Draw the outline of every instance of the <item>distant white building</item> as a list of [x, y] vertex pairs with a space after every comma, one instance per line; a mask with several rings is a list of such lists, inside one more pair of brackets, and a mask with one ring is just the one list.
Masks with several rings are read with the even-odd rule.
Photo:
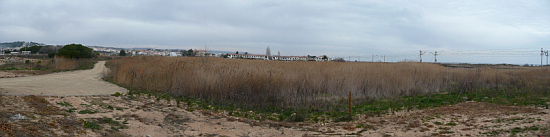
[[170, 56], [174, 57], [179, 55], [175, 52], [171, 52], [170, 51], [169, 56]]
[[268, 58], [268, 56], [267, 55], [253, 54], [228, 54], [228, 58], [236, 58], [251, 59], [256, 59], [267, 60]]
[[[275, 56], [271, 56], [271, 60], [275, 60], [290, 61], [323, 61], [322, 57], [314, 57], [316, 58], [305, 56], [283, 56], [273, 55]], [[232, 53], [228, 54], [228, 58], [247, 59], [254, 59], [265, 60], [269, 60], [270, 56], [266, 55], [254, 54], [230, 54]], [[329, 60], [328, 58], [327, 60]]]

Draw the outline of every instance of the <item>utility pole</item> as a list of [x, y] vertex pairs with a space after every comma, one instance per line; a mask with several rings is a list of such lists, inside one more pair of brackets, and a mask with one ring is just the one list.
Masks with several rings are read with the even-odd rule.
[[548, 50], [544, 52], [547, 58], [546, 62], [547, 66], [546, 64], [546, 69], [548, 69], [548, 61], [549, 51]]
[[385, 54], [384, 56], [384, 63], [385, 61]]
[[372, 55], [372, 62], [374, 62], [374, 55]]
[[421, 57], [425, 52], [423, 52], [420, 50], [420, 62], [422, 62], [422, 58]]
[[436, 50], [435, 53], [433, 53], [429, 52], [435, 56], [435, 63], [437, 63], [437, 55], [439, 55]]
[[434, 56], [435, 54], [435, 61], [437, 64], [437, 55], [438, 55], [436, 50]]
[[544, 50], [543, 52], [542, 48], [540, 48], [540, 66], [542, 69], [542, 57], [544, 54]]

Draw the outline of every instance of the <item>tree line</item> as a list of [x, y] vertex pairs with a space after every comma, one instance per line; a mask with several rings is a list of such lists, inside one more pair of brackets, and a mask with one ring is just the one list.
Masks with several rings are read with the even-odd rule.
[[[61, 57], [70, 58], [80, 59], [87, 58], [92, 58], [97, 56], [99, 54], [96, 52], [92, 50], [94, 49], [81, 45], [83, 44], [67, 44], [69, 45], [61, 46], [54, 46], [50, 45], [42, 46], [34, 46], [21, 48], [20, 51], [31, 51], [31, 53], [49, 54], [48, 55], [48, 57], [52, 58], [56, 56], [56, 55]], [[121, 54], [127, 54], [123, 51], [121, 51]]]

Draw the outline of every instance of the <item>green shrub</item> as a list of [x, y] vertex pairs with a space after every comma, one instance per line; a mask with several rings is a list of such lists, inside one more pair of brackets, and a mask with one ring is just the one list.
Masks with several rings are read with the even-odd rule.
[[86, 47], [80, 44], [68, 44], [70, 45], [65, 45], [64, 47], [60, 49], [58, 55], [63, 57], [70, 58], [91, 58], [95, 56], [94, 52], [93, 54], [93, 49]]
[[446, 124], [444, 125], [452, 126], [456, 126], [456, 123], [452, 122]]
[[83, 110], [78, 112], [80, 114], [93, 114], [98, 112], [96, 111], [87, 110]]
[[292, 115], [288, 118], [285, 120], [288, 122], [304, 122], [305, 120], [304, 116], [300, 114], [295, 114], [297, 115]]
[[71, 107], [73, 106], [69, 103], [64, 101], [65, 102], [57, 102], [57, 104], [65, 107]]
[[71, 108], [64, 111], [71, 113], [76, 111], [74, 110], [78, 110], [75, 108]]
[[83, 121], [84, 123], [84, 127], [87, 128], [98, 130], [100, 130], [102, 128], [101, 125], [100, 125], [97, 123], [85, 121]]
[[24, 47], [19, 50], [22, 51], [31, 51], [31, 53], [37, 53], [40, 49], [44, 47], [45, 46], [33, 46], [29, 47]]
[[48, 54], [49, 59], [50, 58], [54, 58], [56, 53], [55, 52], [51, 52], [49, 53]]
[[117, 97], [123, 95], [121, 93], [117, 92], [116, 93], [111, 95], [112, 96], [113, 96]]

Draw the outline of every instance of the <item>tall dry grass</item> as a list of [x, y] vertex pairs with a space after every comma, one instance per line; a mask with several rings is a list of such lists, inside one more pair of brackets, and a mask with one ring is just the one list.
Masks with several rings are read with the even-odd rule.
[[46, 60], [42, 60], [40, 64], [37, 64], [37, 67], [43, 67], [46, 69], [54, 71], [60, 71], [75, 70], [90, 69], [94, 67], [94, 65], [97, 61], [93, 59], [73, 59], [60, 57], [56, 57], [56, 58]]
[[177, 96], [201, 98], [228, 105], [243, 106], [247, 108], [263, 108], [267, 107], [290, 108], [324, 108], [342, 98], [347, 98], [349, 90], [358, 104], [371, 99], [384, 98], [391, 98], [408, 95], [437, 92], [441, 90], [451, 91], [463, 91], [469, 89], [469, 82], [473, 81], [475, 87], [535, 87], [542, 84], [550, 84], [549, 73], [543, 71], [539, 68], [506, 69], [482, 68], [469, 69], [461, 68], [447, 68], [437, 64], [404, 62], [405, 63], [357, 63], [335, 62], [289, 62], [211, 58], [175, 57], [130, 57], [111, 60], [106, 65], [112, 70], [110, 76], [115, 83], [129, 86], [131, 75], [134, 75], [134, 87], [151, 91], [164, 92]]

